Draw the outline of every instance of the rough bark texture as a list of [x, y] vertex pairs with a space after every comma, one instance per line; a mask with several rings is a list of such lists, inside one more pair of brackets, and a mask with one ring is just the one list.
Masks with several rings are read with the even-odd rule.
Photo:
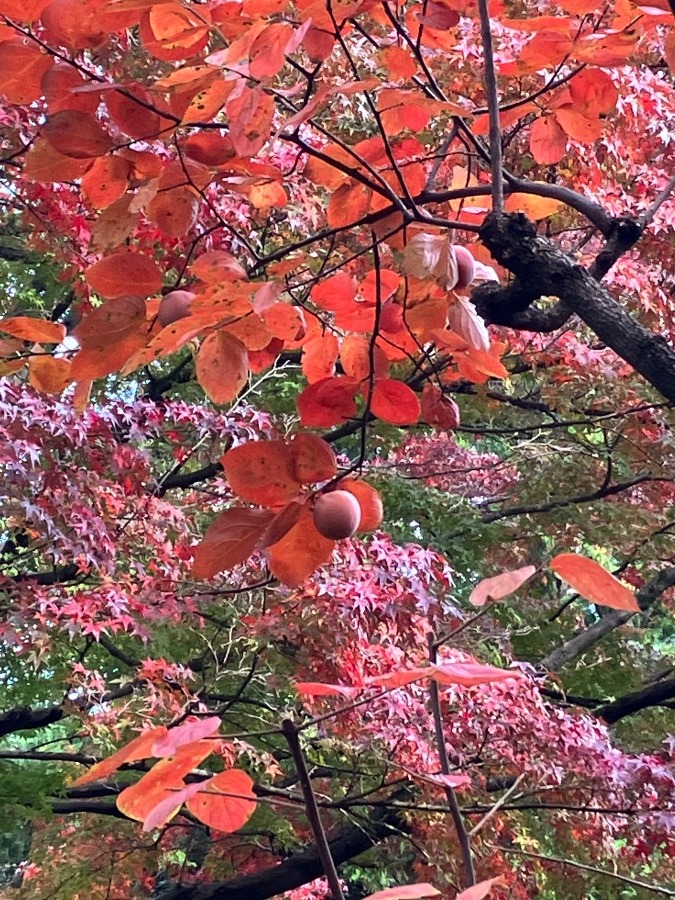
[[[480, 314], [490, 323], [527, 330], [550, 330], [551, 321], [564, 324], [566, 313], [576, 314], [605, 344], [626, 361], [669, 400], [675, 401], [675, 351], [662, 336], [652, 333], [627, 313], [591, 273], [578, 265], [549, 239], [537, 233], [535, 225], [522, 214], [500, 215], [490, 214], [480, 230], [480, 237], [495, 259], [515, 275], [515, 281], [504, 287], [488, 284], [475, 289], [472, 298]], [[591, 270], [600, 278], [607, 272], [617, 257], [636, 241], [640, 233], [639, 226], [629, 220], [617, 220], [616, 228]], [[532, 305], [541, 298], [556, 298], [561, 302], [549, 310], [531, 310]]]

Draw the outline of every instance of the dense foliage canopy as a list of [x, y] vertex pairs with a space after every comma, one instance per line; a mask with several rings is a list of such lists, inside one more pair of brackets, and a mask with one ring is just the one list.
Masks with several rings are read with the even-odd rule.
[[675, 202], [675, 20], [666, 0], [194, 0], [0, 0], [0, 274], [4, 288], [0, 311], [0, 897], [213, 900], [408, 898], [643, 898], [675, 895], [675, 533]]

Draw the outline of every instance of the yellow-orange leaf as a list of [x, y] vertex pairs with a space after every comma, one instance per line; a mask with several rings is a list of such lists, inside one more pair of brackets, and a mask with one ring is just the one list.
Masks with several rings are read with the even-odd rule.
[[270, 570], [280, 581], [289, 586], [296, 587], [300, 584], [320, 566], [329, 560], [336, 542], [324, 537], [317, 530], [314, 524], [311, 510], [305, 505], [296, 524], [286, 533], [282, 539], [267, 549], [268, 562]]
[[152, 757], [152, 749], [154, 742], [168, 733], [166, 726], [158, 726], [143, 733], [119, 749], [110, 756], [91, 767], [88, 771], [73, 782], [73, 786], [79, 786], [107, 778], [124, 764], [141, 760]]
[[554, 557], [549, 564], [550, 568], [563, 580], [582, 596], [593, 603], [615, 609], [636, 612], [640, 609], [633, 592], [622, 584], [617, 578], [592, 559], [574, 553], [561, 553]]
[[191, 796], [186, 803], [187, 809], [202, 822], [210, 828], [223, 833], [232, 833], [242, 827], [252, 815], [256, 807], [256, 799], [253, 789], [253, 781], [247, 773], [238, 769], [231, 769], [220, 773], [203, 784], [200, 790]]
[[63, 325], [42, 319], [22, 316], [0, 320], [0, 332], [6, 333], [23, 340], [41, 343], [60, 343], [65, 336], [66, 330]]
[[248, 353], [246, 348], [237, 338], [226, 332], [221, 330], [207, 336], [202, 343], [197, 358], [195, 370], [198, 382], [212, 401], [218, 405], [233, 401], [248, 381]]

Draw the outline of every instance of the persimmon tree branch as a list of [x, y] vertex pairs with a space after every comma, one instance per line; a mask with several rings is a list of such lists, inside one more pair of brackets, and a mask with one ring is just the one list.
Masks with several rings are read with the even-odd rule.
[[305, 758], [300, 741], [300, 733], [294, 722], [289, 719], [284, 719], [281, 728], [289, 746], [299, 778], [305, 802], [306, 811], [315, 840], [322, 867], [330, 888], [333, 900], [344, 900], [344, 896], [318, 808]]
[[[462, 858], [465, 886], [470, 887], [476, 883], [476, 878], [470, 838], [463, 821], [461, 812], [454, 789], [450, 785], [446, 785], [443, 790], [446, 796], [448, 807], [457, 835]], [[445, 739], [440, 698], [437, 682], [432, 678], [430, 682], [429, 690], [430, 704], [433, 717], [435, 737], [441, 772], [445, 775], [451, 775], [451, 769]], [[429, 635], [429, 659], [433, 666], [437, 660], [437, 643], [433, 635]]]
[[[310, 845], [303, 850], [290, 856], [281, 863], [251, 874], [208, 884], [176, 887], [165, 895], [165, 900], [245, 900], [266, 900], [306, 884], [323, 874], [323, 866], [317, 845]], [[406, 833], [406, 827], [401, 816], [401, 811], [394, 809], [378, 809], [366, 820], [360, 820], [359, 824], [334, 830], [327, 834], [328, 849], [336, 865], [340, 865], [358, 856], [389, 837]]]
[[[597, 622], [572, 637], [541, 660], [539, 665], [544, 669], [555, 673], [586, 652], [613, 630], [629, 621], [635, 613], [616, 610], [611, 610]], [[636, 598], [642, 612], [647, 611], [666, 590], [675, 585], [675, 567], [669, 567], [658, 573], [655, 577], [636, 592]]]
[[493, 54], [492, 38], [488, 5], [488, 0], [478, 0], [478, 6], [484, 62], [484, 72], [483, 77], [487, 99], [489, 121], [490, 163], [492, 178], [492, 191], [493, 211], [500, 214], [503, 210], [504, 198], [502, 170], [502, 139], [499, 116], [499, 101]]
[[644, 709], [655, 706], [672, 706], [669, 702], [675, 699], [675, 678], [653, 683], [644, 688], [624, 695], [593, 710], [594, 714], [602, 718], [609, 724], [613, 724], [628, 716], [633, 715]]
[[527, 310], [541, 297], [557, 297], [588, 326], [603, 342], [628, 363], [669, 400], [675, 400], [675, 351], [662, 336], [651, 332], [634, 319], [590, 273], [578, 265], [549, 239], [537, 233], [536, 227], [522, 214], [500, 215], [489, 214], [480, 230], [481, 238], [496, 260], [517, 276], [512, 284], [502, 287], [492, 284], [482, 285], [473, 292], [472, 298], [480, 314], [490, 323], [519, 328], [517, 316]]

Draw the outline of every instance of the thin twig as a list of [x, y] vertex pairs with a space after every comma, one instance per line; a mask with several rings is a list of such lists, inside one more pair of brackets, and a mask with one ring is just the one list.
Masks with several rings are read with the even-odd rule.
[[568, 866], [608, 877], [621, 882], [666, 896], [675, 897], [675, 890], [654, 885], [600, 868], [581, 863], [564, 858], [560, 858], [514, 848], [490, 844], [493, 848], [506, 853], [512, 853], [559, 864], [563, 866]]
[[488, 0], [478, 0], [484, 59], [484, 82], [489, 113], [490, 162], [492, 177], [492, 188], [493, 212], [499, 214], [503, 211], [504, 201], [502, 170], [502, 141], [499, 117], [499, 101], [495, 71], [488, 5]]
[[307, 815], [314, 835], [318, 851], [331, 892], [333, 900], [345, 900], [326, 834], [320, 816], [319, 810], [299, 737], [299, 730], [293, 721], [289, 719], [283, 719], [281, 729], [286, 739], [293, 757], [303, 793]]
[[521, 773], [516, 779], [513, 784], [471, 830], [469, 833], [469, 838], [475, 837], [494, 816], [514, 792], [525, 777], [525, 773]]
[[639, 227], [643, 230], [652, 222], [660, 207], [668, 200], [675, 188], [675, 173], [669, 180], [665, 188], [663, 189], [650, 206], [639, 219]]
[[[465, 887], [469, 887], [476, 884], [476, 879], [469, 836], [464, 824], [461, 811], [453, 788], [445, 785], [444, 789], [450, 814], [457, 833], [463, 863]], [[446, 747], [443, 726], [438, 685], [435, 679], [430, 680], [430, 704], [433, 716], [437, 749], [441, 771], [445, 775], [451, 775], [451, 768]], [[429, 635], [429, 656], [431, 665], [435, 665], [437, 660], [437, 648], [433, 635]]]

